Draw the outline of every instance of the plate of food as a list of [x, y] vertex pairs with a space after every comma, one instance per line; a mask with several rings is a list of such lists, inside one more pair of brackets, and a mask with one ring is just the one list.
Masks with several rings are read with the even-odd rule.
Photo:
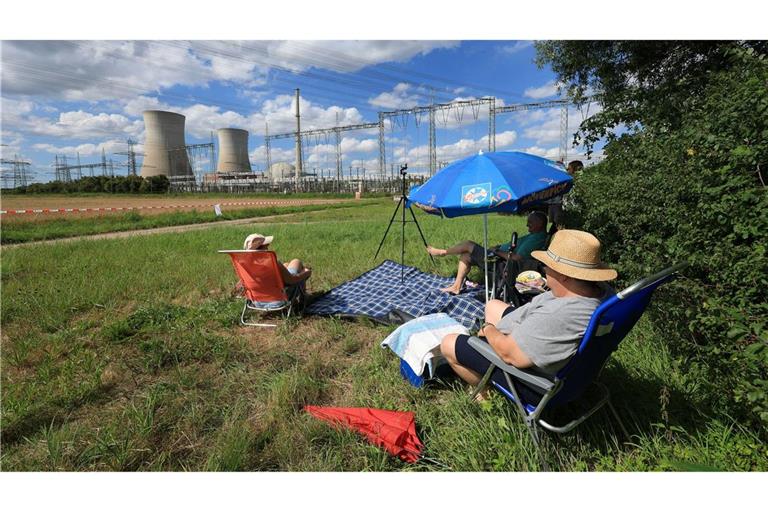
[[516, 277], [515, 286], [520, 293], [531, 293], [535, 294], [544, 292], [546, 285], [546, 278], [542, 276], [539, 272], [533, 271], [523, 271]]

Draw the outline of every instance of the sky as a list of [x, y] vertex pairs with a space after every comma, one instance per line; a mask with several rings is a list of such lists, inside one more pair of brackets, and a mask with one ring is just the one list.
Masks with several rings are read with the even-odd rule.
[[[69, 163], [99, 163], [103, 155], [115, 163], [115, 174], [127, 174], [128, 138], [138, 142], [134, 149], [140, 153], [145, 136], [143, 110], [167, 110], [185, 115], [185, 144], [218, 143], [214, 134], [218, 128], [240, 128], [249, 131], [249, 155], [254, 172], [266, 168], [265, 130], [274, 135], [295, 131], [295, 88], [300, 90], [301, 129], [308, 130], [377, 122], [379, 112], [493, 96], [497, 106], [546, 101], [561, 98], [553, 71], [534, 64], [535, 50], [532, 40], [154, 40], [4, 40], [2, 49], [2, 158], [21, 158], [30, 162], [35, 182], [52, 180], [55, 155], [66, 155]], [[524, 151], [557, 160], [561, 135], [561, 109], [557, 107], [496, 115], [496, 149]], [[445, 109], [436, 114], [436, 138], [438, 166], [488, 149], [488, 106]], [[385, 153], [387, 171], [406, 162], [413, 173], [429, 172], [427, 114], [390, 116], [385, 123]], [[379, 172], [378, 129], [344, 131], [341, 142], [344, 172]], [[304, 170], [321, 174], [335, 171], [335, 139], [331, 136], [307, 137], [304, 141]], [[294, 140], [286, 138], [271, 141], [271, 162], [295, 162]], [[569, 109], [569, 133], [574, 131], [581, 120], [597, 111], [599, 105]], [[197, 173], [212, 171], [216, 164], [203, 157], [194, 162]], [[584, 158], [580, 148], [569, 147], [567, 159]]]
[[[167, 110], [185, 115], [185, 144], [209, 143], [218, 128], [240, 128], [249, 131], [249, 156], [254, 172], [266, 168], [265, 129], [272, 135], [295, 131], [295, 89], [300, 89], [301, 130], [377, 122], [379, 112], [493, 96], [497, 106], [546, 101], [561, 98], [552, 70], [535, 66], [534, 39], [690, 39], [695, 38], [764, 39], [767, 33], [753, 1], [733, 0], [725, 10], [718, 2], [646, 0], [641, 10], [598, 0], [584, 0], [577, 5], [563, 0], [535, 3], [443, 0], [438, 4], [400, 0], [369, 4], [344, 0], [250, 4], [228, 0], [199, 5], [170, 1], [133, 0], [130, 9], [106, 10], [92, 0], [71, 0], [67, 2], [15, 2], [5, 6], [0, 22], [0, 150], [3, 158], [30, 161], [33, 181], [52, 180], [55, 155], [66, 155], [69, 163], [100, 163], [102, 155], [114, 162], [116, 174], [127, 174], [128, 138], [138, 142], [134, 149], [140, 153], [145, 136], [143, 110]], [[496, 122], [496, 150], [521, 150], [556, 160], [562, 132], [559, 107], [498, 115]], [[488, 148], [488, 109], [484, 107], [443, 110], [436, 115], [436, 141], [438, 166]], [[428, 172], [428, 124], [426, 119], [399, 115], [386, 120], [385, 141], [387, 168], [407, 163], [411, 172]], [[379, 167], [378, 130], [344, 131], [341, 144], [344, 171], [376, 173]], [[304, 170], [324, 174], [336, 168], [334, 137], [307, 137], [304, 142]], [[271, 162], [295, 162], [295, 153], [291, 139], [272, 140]], [[568, 141], [580, 122], [599, 111], [598, 104], [568, 109]], [[567, 159], [583, 159], [587, 165], [602, 158], [601, 144], [589, 162], [580, 148], [569, 145]], [[193, 164], [198, 174], [212, 170], [216, 163], [199, 157]]]

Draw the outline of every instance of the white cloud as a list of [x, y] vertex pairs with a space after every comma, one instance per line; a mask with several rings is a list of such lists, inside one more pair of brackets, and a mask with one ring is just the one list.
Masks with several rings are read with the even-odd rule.
[[524, 148], [521, 151], [553, 160], [557, 160], [559, 156], [559, 147], [544, 148], [536, 145]]
[[[488, 134], [477, 139], [469, 138], [462, 138], [450, 144], [436, 146], [436, 154], [438, 162], [450, 162], [473, 155], [480, 151], [488, 151]], [[409, 149], [403, 146], [395, 147], [392, 152], [396, 162], [408, 161], [409, 166], [428, 166], [429, 156], [427, 145], [420, 145]], [[496, 150], [506, 149], [517, 141], [517, 133], [513, 131], [507, 131], [496, 134]]]
[[537, 144], [552, 142], [559, 142], [561, 133], [559, 120], [550, 122], [535, 128], [530, 128], [523, 131], [523, 136], [535, 140]]
[[32, 109], [28, 102], [14, 102], [9, 100], [2, 103], [12, 105], [11, 111], [3, 110], [3, 125], [11, 126], [16, 130], [37, 135], [77, 139], [108, 137], [113, 137], [123, 135], [136, 137], [142, 132], [143, 126], [139, 121], [133, 120], [119, 114], [100, 113], [95, 115], [80, 110], [59, 113], [58, 118], [49, 118], [32, 115]]
[[2, 130], [0, 133], [0, 157], [7, 159], [11, 159], [17, 157], [22, 158], [22, 145], [24, 138], [22, 135], [16, 132], [6, 130]]
[[[497, 133], [495, 138], [496, 150], [503, 150], [508, 148], [516, 142], [518, 138], [518, 135], [516, 131], [506, 131], [499, 133]], [[483, 138], [487, 144], [487, 136]]]
[[125, 142], [120, 140], [108, 140], [97, 144], [89, 143], [72, 146], [57, 146], [47, 143], [34, 144], [33, 147], [38, 150], [44, 151], [53, 154], [61, 154], [71, 156], [78, 154], [83, 157], [101, 155], [103, 149], [110, 159], [112, 154], [118, 151], [123, 151], [127, 148]]
[[499, 48], [499, 52], [506, 54], [515, 54], [534, 45], [533, 41], [517, 41], [510, 45], [504, 45]]
[[392, 110], [405, 109], [414, 107], [420, 104], [421, 98], [419, 94], [413, 94], [408, 91], [415, 89], [410, 84], [404, 83], [398, 83], [391, 92], [384, 92], [373, 98], [368, 100], [369, 104], [375, 107]]
[[343, 153], [368, 152], [378, 151], [378, 139], [367, 139], [361, 140], [353, 138], [345, 137], [341, 141], [341, 149]]
[[127, 115], [137, 117], [141, 117], [144, 110], [160, 110], [173, 111], [173, 107], [168, 104], [162, 103], [156, 98], [142, 95], [128, 100], [124, 103], [123, 112]]
[[270, 59], [280, 66], [299, 71], [312, 67], [332, 70], [345, 73], [357, 71], [371, 65], [387, 62], [404, 62], [417, 55], [424, 55], [438, 48], [453, 48], [459, 45], [461, 41], [407, 41], [399, 40], [377, 41], [302, 41], [268, 41], [267, 46]]
[[[269, 126], [269, 132], [273, 135], [295, 131], [296, 122], [295, 113], [295, 96], [287, 94], [264, 100], [260, 110], [247, 115], [242, 114], [216, 106], [200, 104], [179, 108], [161, 102], [154, 98], [143, 96], [129, 101], [125, 104], [124, 111], [127, 115], [140, 116], [144, 110], [164, 110], [178, 113], [186, 117], [185, 126], [186, 133], [198, 139], [209, 139], [211, 132], [221, 128], [238, 128], [248, 130], [252, 136], [264, 135], [267, 122]], [[302, 131], [336, 126], [337, 116], [339, 126], [365, 123], [362, 114], [355, 108], [344, 108], [339, 106], [321, 107], [301, 97], [300, 104]]]
[[4, 125], [6, 125], [17, 122], [23, 117], [28, 116], [33, 111], [36, 106], [32, 101], [26, 100], [18, 100], [2, 96], [0, 99], [0, 111], [2, 114], [2, 120]]
[[437, 48], [450, 48], [460, 45], [458, 41], [395, 41], [82, 41], [4, 41], [2, 47], [2, 89], [6, 95], [40, 96], [75, 101], [100, 101], [114, 99], [126, 99], [175, 86], [205, 86], [215, 81], [233, 82], [250, 87], [264, 85], [267, 71], [274, 66], [300, 71], [312, 67], [349, 73], [377, 63], [403, 61], [419, 54], [426, 54]]
[[4, 94], [15, 95], [39, 96], [75, 101], [95, 101], [130, 97], [179, 84], [184, 85], [202, 85], [215, 78], [216, 74], [211, 65], [188, 50], [184, 44], [179, 42], [145, 41], [13, 41], [2, 44], [3, 67], [2, 84]]
[[524, 91], [524, 96], [534, 99], [541, 99], [546, 98], [557, 95], [558, 93], [559, 84], [553, 80], [543, 85], [538, 87], [528, 88]]

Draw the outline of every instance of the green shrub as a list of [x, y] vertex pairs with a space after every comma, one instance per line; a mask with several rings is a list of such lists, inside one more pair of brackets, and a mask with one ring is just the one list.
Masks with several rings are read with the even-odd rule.
[[166, 176], [155, 176], [144, 178], [140, 176], [129, 175], [127, 176], [87, 176], [65, 182], [61, 181], [55, 181], [44, 183], [33, 183], [25, 187], [19, 187], [8, 191], [15, 193], [98, 193], [102, 192], [111, 193], [164, 193], [169, 190], [170, 182]]
[[606, 146], [606, 160], [585, 170], [578, 178], [574, 193], [575, 207], [569, 212], [568, 223], [594, 233], [605, 245], [607, 259], [617, 264], [622, 278], [627, 282], [679, 261], [687, 260], [692, 265], [684, 272], [685, 278], [668, 287], [660, 296], [653, 313], [669, 333], [668, 344], [681, 363], [706, 371], [711, 403], [740, 418], [768, 425], [768, 332], [766, 328], [768, 275], [765, 235], [768, 231], [768, 198], [765, 193], [768, 165], [768, 61], [753, 51], [732, 51], [733, 66], [728, 70], [710, 73], [702, 93], [688, 97], [681, 106], [682, 118], [674, 130], [664, 124], [644, 126], [641, 130], [624, 134]]

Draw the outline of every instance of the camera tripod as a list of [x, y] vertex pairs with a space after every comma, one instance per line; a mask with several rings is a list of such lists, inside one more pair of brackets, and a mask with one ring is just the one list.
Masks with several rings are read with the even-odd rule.
[[[387, 228], [376, 252], [373, 259], [377, 257], [397, 214], [398, 210], [402, 205], [401, 234], [401, 282], [404, 282], [404, 268], [405, 246], [405, 228], [406, 222], [414, 222], [417, 228], [425, 247], [428, 245], [426, 240], [411, 207], [408, 203], [406, 195], [406, 187], [407, 163], [400, 168], [401, 180], [401, 196], [390, 220]], [[412, 220], [406, 220], [406, 208], [411, 214]], [[430, 258], [434, 264], [434, 259], [430, 253]]]

